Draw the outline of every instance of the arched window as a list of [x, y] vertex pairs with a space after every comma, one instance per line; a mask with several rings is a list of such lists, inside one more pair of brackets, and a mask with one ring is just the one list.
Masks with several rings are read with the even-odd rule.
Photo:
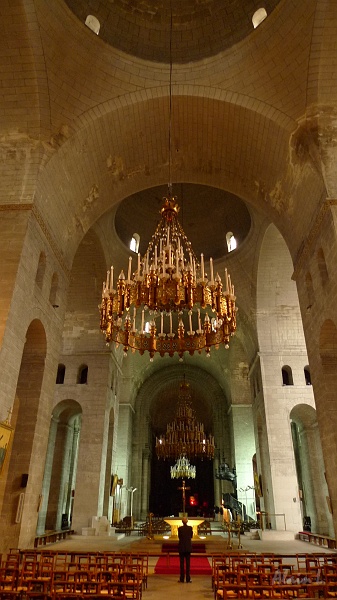
[[135, 233], [134, 233], [131, 240], [130, 245], [130, 250], [136, 253], [138, 253], [139, 250], [140, 238], [139, 234]]
[[100, 23], [98, 19], [94, 16], [93, 15], [89, 15], [86, 17], [85, 24], [89, 29], [90, 29], [97, 35], [99, 34], [100, 28]]
[[304, 373], [306, 385], [311, 385], [311, 379], [310, 370], [309, 366], [305, 366], [304, 369]]
[[261, 7], [254, 12], [252, 19], [252, 21], [254, 29], [258, 27], [267, 16], [267, 13], [265, 9]]
[[292, 370], [288, 365], [286, 365], [282, 367], [282, 381], [285, 386], [293, 385], [293, 381]]
[[46, 256], [44, 252], [41, 252], [40, 254], [38, 266], [36, 274], [35, 281], [39, 288], [42, 289], [46, 267]]
[[237, 242], [235, 237], [233, 233], [231, 232], [227, 232], [226, 237], [226, 239], [228, 251], [229, 252], [233, 251], [237, 246]]
[[56, 384], [62, 384], [64, 383], [65, 375], [66, 368], [64, 364], [59, 364], [58, 367], [56, 379]]
[[88, 366], [86, 365], [81, 365], [79, 368], [78, 372], [77, 383], [80, 384], [85, 384], [87, 383], [88, 373]]
[[317, 253], [317, 260], [319, 272], [320, 274], [321, 282], [323, 286], [327, 283], [329, 279], [327, 267], [323, 250], [324, 249], [320, 248]]
[[54, 308], [58, 307], [57, 299], [58, 285], [58, 274], [54, 273], [52, 278], [50, 291], [49, 300], [51, 304]]
[[150, 333], [150, 323], [148, 320], [145, 324], [144, 331], [146, 333]]

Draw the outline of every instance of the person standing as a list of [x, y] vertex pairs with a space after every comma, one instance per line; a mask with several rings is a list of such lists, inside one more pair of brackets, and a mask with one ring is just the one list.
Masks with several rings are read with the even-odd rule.
[[187, 517], [183, 517], [182, 520], [183, 525], [178, 528], [179, 547], [180, 567], [180, 578], [179, 583], [183, 583], [185, 578], [185, 572], [186, 574], [186, 583], [191, 583], [190, 574], [190, 557], [192, 550], [192, 542], [193, 530], [191, 526], [187, 525], [188, 521]]

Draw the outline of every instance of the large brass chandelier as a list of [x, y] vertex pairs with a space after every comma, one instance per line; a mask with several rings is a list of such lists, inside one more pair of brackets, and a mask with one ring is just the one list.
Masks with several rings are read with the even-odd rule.
[[[236, 331], [236, 311], [234, 289], [229, 274], [224, 270], [224, 281], [214, 269], [213, 258], [209, 259], [209, 273], [206, 272], [204, 254], [198, 260], [177, 218], [179, 208], [176, 197], [172, 195], [172, 183], [168, 184], [168, 195], [163, 198], [160, 221], [150, 241], [145, 256], [138, 255], [135, 266], [130, 255], [126, 278], [123, 269], [116, 279], [112, 265], [103, 284], [102, 299], [100, 307], [100, 327], [109, 345], [112, 341], [117, 346], [122, 345], [125, 355], [130, 347], [133, 352], [138, 351], [141, 355], [148, 350], [151, 361], [155, 354], [172, 356], [177, 352], [181, 360], [185, 351], [191, 355], [204, 349], [209, 357], [211, 347], [218, 348], [222, 343], [228, 349], [230, 337]], [[171, 182], [171, 171], [172, 73], [172, 10], [171, 13], [169, 121], [169, 181]]]
[[132, 257], [129, 258], [128, 271], [126, 279], [123, 270], [115, 282], [113, 265], [107, 273], [107, 278], [103, 285], [100, 327], [105, 336], [107, 344], [114, 342], [118, 346], [122, 344], [125, 354], [129, 348], [142, 354], [148, 350], [151, 359], [157, 352], [161, 357], [166, 354], [173, 356], [176, 351], [181, 359], [185, 351], [192, 355], [205, 349], [209, 356], [211, 346], [218, 348], [223, 343], [228, 349], [230, 337], [236, 331], [236, 312], [234, 288], [226, 268], [224, 283], [218, 273], [214, 273], [213, 259], [210, 259], [210, 277], [206, 273], [203, 253], [199, 263], [177, 218], [179, 208], [175, 198], [169, 195], [163, 199], [161, 219], [143, 257], [139, 253], [135, 272], [132, 268]]
[[192, 406], [189, 385], [184, 381], [180, 386], [180, 390], [175, 419], [167, 425], [166, 434], [156, 438], [156, 453], [158, 458], [175, 460], [181, 457], [208, 459], [214, 459], [214, 437], [211, 435], [206, 435], [204, 431], [204, 425], [196, 420], [195, 412]]

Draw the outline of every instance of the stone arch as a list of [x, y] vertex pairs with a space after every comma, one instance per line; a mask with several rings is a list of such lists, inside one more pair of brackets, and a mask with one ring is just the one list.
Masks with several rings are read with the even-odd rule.
[[70, 526], [72, 518], [72, 507], [75, 490], [79, 438], [80, 434], [82, 409], [77, 401], [69, 399], [60, 402], [55, 406], [51, 418], [48, 443], [42, 488], [42, 503], [39, 514], [37, 533], [42, 534], [47, 530], [57, 530]]
[[166, 424], [173, 420], [178, 396], [179, 385], [185, 376], [186, 382], [190, 384], [192, 397], [197, 419], [203, 422], [206, 433], [212, 433], [215, 438], [215, 444], [218, 449], [224, 451], [224, 445], [230, 444], [229, 428], [227, 415], [225, 394], [214, 377], [202, 369], [187, 364], [183, 365], [179, 364], [168, 366], [153, 373], [141, 386], [135, 399], [133, 425], [132, 462], [132, 481], [138, 492], [135, 496], [135, 502], [134, 506], [135, 514], [144, 518], [148, 511], [151, 480], [151, 461], [155, 433], [166, 428]]
[[260, 349], [275, 347], [275, 343], [280, 351], [298, 347], [298, 333], [297, 326], [292, 332], [288, 325], [288, 317], [296, 315], [296, 321], [301, 334], [301, 343], [305, 349], [305, 344], [296, 285], [292, 280], [293, 266], [288, 248], [283, 237], [274, 225], [269, 225], [264, 235], [261, 246], [258, 265], [257, 286], [257, 324]]
[[[7, 539], [12, 547], [15, 540], [17, 544], [27, 547], [32, 544], [35, 536], [39, 488], [43, 472], [43, 464], [40, 459], [44, 454], [45, 448], [44, 439], [43, 420], [38, 420], [38, 412], [40, 407], [42, 384], [44, 375], [47, 350], [47, 342], [45, 330], [40, 320], [35, 319], [30, 324], [27, 330], [18, 379], [12, 417], [12, 424], [14, 428], [14, 436], [10, 456], [3, 508], [1, 517], [3, 521], [2, 528], [5, 544]], [[21, 478], [23, 473], [28, 474], [27, 485], [24, 492], [20, 487]], [[23, 507], [21, 513], [17, 516], [17, 509], [20, 503]], [[21, 531], [21, 522], [25, 522], [25, 529]]]
[[[61, 205], [69, 210], [65, 250], [75, 252], [81, 236], [103, 215], [125, 197], [140, 190], [167, 183], [169, 177], [167, 156], [168, 100], [166, 87], [157, 89], [152, 89], [148, 100], [144, 100], [143, 94], [136, 92], [108, 103], [100, 118], [94, 110], [91, 120], [86, 112], [87, 120], [79, 125], [79, 129], [52, 157], [41, 176], [37, 196], [39, 203], [48, 191], [48, 218], [56, 223], [65, 221], [57, 211]], [[182, 86], [178, 89], [174, 99], [175, 122], [173, 135], [176, 145], [172, 169], [174, 180], [179, 183], [184, 181], [213, 185], [223, 188], [255, 205], [272, 219], [280, 223], [290, 207], [286, 206], [288, 194], [278, 191], [278, 201], [273, 203], [275, 181], [266, 181], [260, 189], [256, 190], [256, 180], [265, 180], [266, 173], [273, 173], [276, 167], [286, 162], [289, 149], [289, 137], [296, 126], [291, 119], [285, 124], [283, 113], [277, 120], [274, 110], [272, 119], [268, 107], [251, 110], [249, 102], [244, 96], [236, 97], [224, 94], [216, 99], [208, 88]], [[230, 156], [232, 145], [229, 138], [213, 139], [218, 152], [212, 156], [210, 141], [219, 129], [211, 126], [215, 116], [219, 114], [225, 129], [232, 118], [232, 109], [237, 114], [235, 135], [253, 142], [247, 132], [258, 115], [275, 141], [276, 153], [264, 152], [259, 154], [248, 148], [246, 153], [256, 157], [244, 167], [237, 154]], [[202, 109], [210, 115], [210, 119], [201, 124], [200, 136], [208, 139], [208, 143], [202, 144], [198, 158], [190, 149], [192, 142], [189, 138], [193, 131], [193, 115]], [[56, 173], [64, 167], [69, 174], [69, 182], [57, 195], [65, 194], [64, 203], [55, 201], [57, 185], [52, 183]], [[314, 174], [309, 175], [311, 198], [320, 196], [321, 181]], [[91, 155], [95, 155], [98, 162], [107, 166], [95, 174], [95, 182], [92, 181], [92, 170], [87, 162]], [[128, 150], [121, 141], [130, 139], [129, 130], [142, 132], [139, 142]], [[77, 209], [81, 216], [81, 228], [75, 227], [72, 212]], [[82, 185], [75, 189], [71, 182], [78, 178], [79, 173]], [[245, 172], [245, 178], [234, 177], [234, 172]], [[100, 135], [103, 141], [99, 146], [94, 142]], [[186, 134], [182, 139], [178, 132], [186, 130]], [[82, 144], [86, 144], [86, 153], [81, 152]], [[66, 202], [69, 193], [73, 203]], [[69, 144], [73, 151], [69, 152]], [[64, 240], [64, 232], [60, 236]]]

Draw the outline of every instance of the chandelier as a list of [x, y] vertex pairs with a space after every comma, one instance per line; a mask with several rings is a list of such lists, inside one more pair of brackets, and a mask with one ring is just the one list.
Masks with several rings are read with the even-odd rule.
[[[213, 258], [209, 259], [209, 275], [205, 269], [204, 254], [198, 260], [177, 218], [179, 208], [176, 197], [172, 195], [172, 182], [168, 183], [168, 195], [163, 198], [160, 221], [150, 241], [145, 256], [138, 255], [135, 266], [132, 265], [132, 255], [129, 259], [126, 278], [123, 269], [115, 280], [113, 265], [107, 273], [107, 279], [103, 282], [102, 299], [100, 307], [100, 328], [105, 336], [106, 344], [115, 343], [116, 347], [122, 345], [125, 356], [130, 347], [133, 352], [138, 351], [142, 356], [147, 350], [152, 361], [155, 354], [172, 356], [177, 352], [181, 361], [185, 351], [191, 355], [204, 349], [209, 357], [211, 347], [219, 348], [222, 343], [228, 349], [230, 337], [236, 331], [236, 311], [234, 289], [230, 276], [225, 268], [223, 281], [218, 272], [214, 271]], [[172, 146], [171, 140], [172, 106], [172, 11], [171, 14], [170, 47], [169, 126], [169, 181], [171, 182]]]
[[[114, 342], [117, 347], [121, 344], [126, 354], [129, 348], [142, 354], [147, 350], [152, 360], [155, 354], [173, 356], [176, 351], [181, 359], [185, 351], [192, 355], [205, 349], [208, 356], [212, 346], [218, 347], [222, 343], [228, 349], [230, 337], [236, 331], [236, 312], [234, 288], [226, 268], [224, 283], [218, 273], [214, 274], [213, 259], [209, 259], [210, 277], [206, 273], [203, 253], [199, 262], [177, 218], [179, 208], [175, 198], [169, 195], [162, 200], [161, 219], [150, 242], [144, 257], [139, 254], [136, 268], [132, 273], [132, 256], [129, 257], [127, 279], [122, 270], [115, 283], [113, 265], [107, 273], [107, 278], [103, 285], [100, 326], [108, 344]], [[144, 323], [149, 323], [146, 332]]]
[[158, 458], [171, 459], [175, 460], [179, 457], [189, 457], [214, 459], [214, 437], [211, 435], [207, 436], [204, 432], [204, 425], [196, 420], [195, 413], [190, 400], [189, 384], [184, 382], [180, 386], [180, 391], [177, 409], [176, 416], [173, 422], [167, 425], [167, 429], [166, 434], [156, 438], [156, 453]]
[[190, 464], [188, 459], [184, 456], [180, 456], [175, 464], [170, 469], [171, 475], [171, 479], [188, 478], [195, 479], [196, 475], [196, 467]]

